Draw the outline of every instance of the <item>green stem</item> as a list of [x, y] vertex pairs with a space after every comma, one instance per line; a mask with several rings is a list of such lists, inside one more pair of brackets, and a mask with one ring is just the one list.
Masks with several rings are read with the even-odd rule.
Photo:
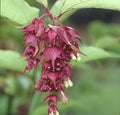
[[38, 101], [39, 95], [37, 93], [37, 91], [36, 91], [33, 96], [33, 99], [32, 99], [29, 111], [28, 115], [31, 115], [32, 111], [35, 109], [37, 101]]
[[8, 96], [8, 106], [6, 115], [12, 115], [11, 110], [12, 106], [13, 96], [9, 95]]

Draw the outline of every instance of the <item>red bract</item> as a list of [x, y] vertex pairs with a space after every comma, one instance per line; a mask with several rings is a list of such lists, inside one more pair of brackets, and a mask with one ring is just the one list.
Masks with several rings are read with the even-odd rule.
[[42, 35], [41, 34], [44, 30], [45, 28], [44, 23], [41, 19], [37, 18], [34, 18], [31, 24], [30, 24], [23, 28], [23, 32], [26, 34], [31, 33], [35, 34], [34, 33], [38, 36], [38, 35]]
[[61, 48], [56, 47], [54, 46], [55, 47], [50, 47], [45, 49], [43, 52], [41, 56], [41, 62], [42, 62], [46, 60], [51, 60], [53, 69], [54, 71], [54, 63], [55, 61], [62, 52]]
[[74, 38], [72, 37], [76, 38], [81, 41], [80, 37], [78, 33], [75, 29], [71, 28], [72, 27], [65, 26], [64, 28], [66, 32], [69, 36], [70, 37], [71, 37]]
[[58, 107], [57, 109], [56, 105], [53, 104], [49, 106], [48, 111], [48, 115], [59, 115], [58, 111]]
[[59, 100], [60, 102], [60, 98], [58, 96], [54, 95], [50, 95], [43, 100], [48, 103], [49, 105], [52, 104], [56, 104]]
[[70, 41], [71, 41], [69, 37], [68, 37], [66, 32], [62, 27], [58, 26], [54, 26], [49, 24], [49, 27], [56, 32], [58, 36], [59, 36], [61, 40], [64, 40], [62, 41], [69, 45], [71, 44]]
[[57, 37], [57, 33], [56, 33], [51, 29], [49, 29], [47, 35], [47, 42], [53, 45], [55, 45]]
[[[40, 80], [36, 83], [35, 87], [40, 93], [45, 92], [49, 92], [50, 94], [49, 96], [44, 99], [44, 101], [48, 103], [49, 107], [48, 110], [48, 114], [51, 115], [59, 115], [57, 106], [57, 102], [61, 99], [55, 94], [59, 92], [62, 96], [63, 103], [65, 104], [69, 101], [68, 100], [64, 92], [66, 88], [71, 87], [74, 85], [70, 79], [71, 75], [71, 67], [70, 63], [71, 59], [76, 60], [80, 60], [80, 56], [81, 52], [80, 53], [79, 48], [78, 41], [82, 42], [81, 41], [78, 32], [74, 29], [68, 26], [64, 26], [59, 20], [58, 17], [53, 16], [47, 9], [48, 12], [39, 18], [35, 18], [30, 24], [23, 28], [23, 30], [25, 37], [25, 50], [23, 54], [25, 57], [26, 55], [26, 60], [28, 63], [25, 69], [25, 71], [30, 70], [33, 68], [37, 68], [38, 64], [42, 64], [42, 70]], [[47, 16], [51, 19], [52, 25], [51, 23], [45, 26], [43, 17]], [[57, 21], [58, 25], [57, 26], [52, 23], [56, 21]]]

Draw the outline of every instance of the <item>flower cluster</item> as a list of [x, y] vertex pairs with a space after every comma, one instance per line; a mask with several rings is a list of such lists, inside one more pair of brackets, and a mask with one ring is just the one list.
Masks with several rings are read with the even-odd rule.
[[[26, 60], [28, 64], [25, 69], [25, 71], [30, 70], [37, 67], [39, 65], [37, 64], [42, 64], [42, 70], [40, 80], [36, 83], [35, 87], [40, 93], [44, 92], [48, 92], [49, 94], [50, 95], [43, 100], [49, 105], [48, 112], [49, 115], [59, 115], [57, 106], [57, 102], [61, 99], [58, 96], [57, 92], [61, 93], [63, 102], [64, 104], [68, 102], [68, 100], [64, 92], [66, 88], [71, 87], [74, 85], [70, 79], [71, 75], [71, 67], [70, 63], [71, 59], [76, 60], [80, 60], [80, 54], [79, 47], [77, 42], [79, 41], [81, 42], [78, 32], [74, 29], [70, 27], [66, 26], [65, 26], [60, 22], [58, 18], [50, 14], [45, 14], [39, 18], [35, 18], [30, 24], [23, 28], [23, 30], [25, 37], [25, 47], [26, 47], [24, 52], [23, 55], [26, 56]], [[52, 23], [45, 26], [44, 17], [47, 16], [53, 21], [50, 22]], [[55, 25], [54, 20], [58, 21], [58, 26]]]

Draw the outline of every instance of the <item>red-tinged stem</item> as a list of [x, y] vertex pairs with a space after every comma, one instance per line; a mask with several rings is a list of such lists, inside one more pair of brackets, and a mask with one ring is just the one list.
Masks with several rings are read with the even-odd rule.
[[43, 19], [45, 17], [49, 16], [49, 18], [51, 14], [47, 13], [46, 13], [39, 18], [39, 19]]
[[59, 18], [66, 13], [72, 9], [69, 9], [61, 13], [56, 17]]
[[56, 20], [61, 27], [63, 27], [63, 25], [61, 21], [60, 21], [58, 17], [56, 17]]

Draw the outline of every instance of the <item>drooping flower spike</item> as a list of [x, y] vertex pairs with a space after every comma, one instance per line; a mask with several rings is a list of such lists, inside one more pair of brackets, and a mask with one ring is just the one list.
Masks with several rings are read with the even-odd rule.
[[[79, 48], [78, 41], [81, 42], [80, 36], [76, 30], [68, 26], [64, 26], [59, 20], [60, 19], [57, 18], [61, 16], [56, 16], [56, 17], [50, 13], [48, 9], [46, 8], [47, 13], [42, 15], [40, 18], [34, 18], [30, 24], [23, 28], [23, 30], [25, 37], [25, 50], [23, 54], [25, 57], [26, 55], [26, 60], [28, 63], [26, 67], [25, 66], [25, 71], [31, 70], [33, 68], [37, 68], [38, 64], [42, 64], [42, 68], [40, 80], [35, 84], [35, 88], [41, 93], [44, 92], [48, 92], [49, 94], [44, 100], [48, 105], [49, 106], [48, 111], [48, 115], [59, 115], [57, 104], [60, 99], [58, 95], [60, 93], [62, 96], [63, 103], [65, 104], [69, 101], [68, 100], [65, 94], [65, 89], [73, 86], [73, 84], [71, 80], [71, 67], [70, 63], [71, 59], [76, 60], [81, 60], [80, 55], [81, 53]], [[51, 24], [50, 22], [47, 26], [45, 26], [44, 17], [48, 16], [51, 20]], [[56, 25], [52, 22], [54, 22], [57, 21], [59, 25]]]

